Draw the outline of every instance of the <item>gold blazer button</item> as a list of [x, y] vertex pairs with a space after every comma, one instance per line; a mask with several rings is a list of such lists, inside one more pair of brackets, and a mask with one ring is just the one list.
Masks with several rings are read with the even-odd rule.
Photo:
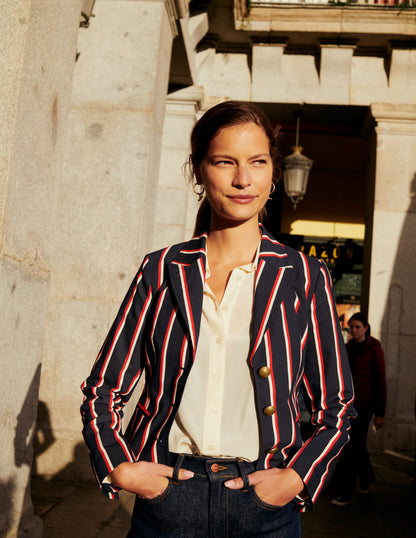
[[273, 454], [278, 451], [277, 447], [273, 447], [267, 450], [268, 455], [269, 454]]
[[276, 410], [274, 406], [271, 405], [264, 408], [263, 411], [266, 416], [271, 416], [275, 414]]
[[270, 376], [271, 372], [270, 368], [266, 366], [262, 366], [258, 371], [259, 376], [263, 378], [268, 378], [266, 377]]

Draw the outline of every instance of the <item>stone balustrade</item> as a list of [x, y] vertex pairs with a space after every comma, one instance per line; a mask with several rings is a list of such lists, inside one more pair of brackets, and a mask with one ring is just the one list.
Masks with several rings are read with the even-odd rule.
[[266, 0], [268, 1], [260, 0], [252, 0], [250, 5], [258, 7], [269, 7], [273, 4], [286, 4], [309, 5], [330, 5], [347, 7], [362, 6], [364, 5], [370, 7], [375, 6], [379, 7], [383, 6], [388, 7], [405, 7], [409, 8], [416, 7], [416, 0]]

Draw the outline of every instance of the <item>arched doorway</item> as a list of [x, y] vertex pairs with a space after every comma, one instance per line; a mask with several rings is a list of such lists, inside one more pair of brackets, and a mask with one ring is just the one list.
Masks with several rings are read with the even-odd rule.
[[291, 200], [283, 193], [283, 182], [268, 204], [268, 218], [266, 225], [279, 240], [312, 256], [323, 259], [327, 264], [333, 277], [339, 317], [345, 328], [350, 315], [366, 303], [366, 290], [362, 291], [363, 260], [370, 154], [370, 145], [363, 128], [367, 125], [369, 114], [368, 107], [350, 106], [322, 105], [268, 104], [259, 104], [281, 131], [281, 152], [283, 158], [292, 153], [296, 134], [296, 112], [301, 113], [299, 142], [305, 155], [314, 161], [305, 197], [294, 210]]

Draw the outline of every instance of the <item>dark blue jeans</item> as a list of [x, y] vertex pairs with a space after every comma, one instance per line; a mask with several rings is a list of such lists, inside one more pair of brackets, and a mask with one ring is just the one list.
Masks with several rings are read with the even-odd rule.
[[[253, 463], [235, 459], [212, 458], [171, 454], [171, 464], [174, 468], [174, 475], [165, 491], [159, 496], [150, 500], [137, 497], [132, 517], [132, 526], [126, 538], [151, 538], [155, 537], [218, 538], [229, 537], [248, 538], [259, 537], [282, 538], [300, 538], [302, 534], [299, 509], [295, 502], [291, 502], [283, 507], [272, 506], [264, 502], [257, 496], [253, 486], [248, 486], [247, 475], [255, 470]], [[231, 490], [222, 485], [226, 480], [242, 476], [245, 486], [240, 490]], [[181, 467], [192, 471], [196, 474], [190, 480], [178, 481], [178, 475]]]

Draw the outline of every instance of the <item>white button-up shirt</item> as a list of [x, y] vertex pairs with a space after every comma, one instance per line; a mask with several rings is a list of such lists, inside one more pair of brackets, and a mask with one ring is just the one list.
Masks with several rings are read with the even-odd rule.
[[[254, 282], [258, 253], [254, 262], [234, 269], [229, 278], [222, 301], [218, 302], [207, 283], [205, 283], [200, 332], [195, 360], [186, 384], [180, 406], [170, 433], [169, 446], [172, 452], [225, 457], [240, 457], [250, 460], [257, 460], [259, 451], [260, 436], [255, 403], [255, 395], [248, 359], [254, 291]], [[209, 266], [207, 261], [206, 278], [210, 276]]]

